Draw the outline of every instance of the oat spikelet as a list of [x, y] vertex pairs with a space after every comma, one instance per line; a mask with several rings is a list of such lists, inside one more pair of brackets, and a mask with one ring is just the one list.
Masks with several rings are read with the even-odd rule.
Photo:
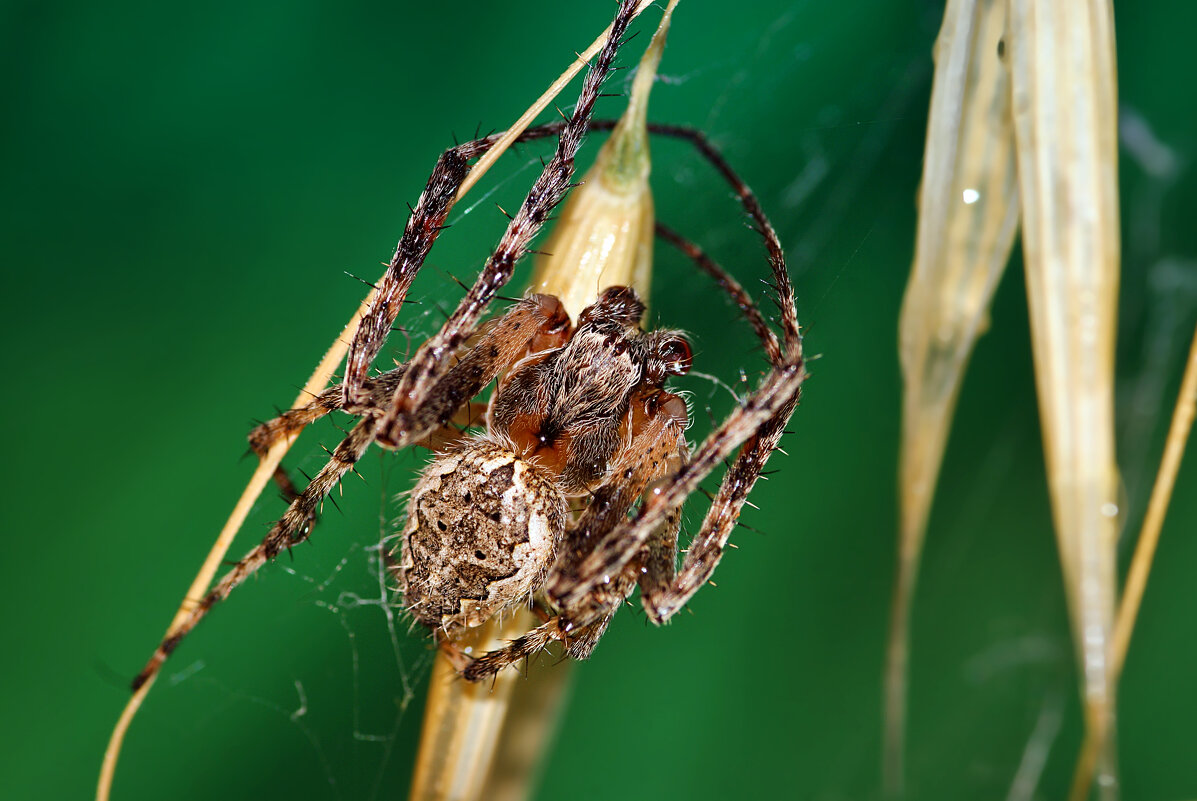
[[1023, 240], [1037, 386], [1054, 520], [1081, 671], [1087, 735], [1098, 743], [1098, 787], [1103, 800], [1118, 797], [1113, 734], [1115, 675], [1109, 656], [1116, 598], [1117, 473], [1114, 454], [1113, 371], [1120, 254], [1117, 167], [1116, 82], [1112, 9], [1109, 0], [1080, 0], [1064, 3], [1035, 0], [1010, 0], [1013, 105], [1023, 227]]
[[977, 338], [987, 327], [991, 297], [1008, 260], [1018, 216], [1018, 204], [1008, 69], [1003, 56], [1007, 21], [1005, 0], [949, 0], [934, 52], [936, 65], [920, 194], [916, 251], [900, 320], [900, 353], [904, 379], [903, 422], [901, 450], [899, 555], [887, 655], [884, 778], [887, 795], [901, 794], [910, 610], [930, 508], [961, 381]]

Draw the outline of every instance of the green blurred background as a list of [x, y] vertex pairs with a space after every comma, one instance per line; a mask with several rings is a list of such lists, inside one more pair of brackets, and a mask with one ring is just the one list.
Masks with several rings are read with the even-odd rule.
[[[5, 486], [3, 737], [0, 760], [6, 798], [87, 798], [129, 681], [147, 658], [253, 466], [242, 458], [246, 428], [289, 402], [365, 290], [344, 272], [376, 278], [439, 151], [458, 137], [507, 125], [608, 21], [613, 2], [531, 3], [6, 3], [1, 6], [3, 235]], [[683, 2], [679, 7], [650, 118], [704, 128], [760, 194], [790, 255], [811, 353], [821, 354], [774, 477], [757, 490], [738, 543], [686, 615], [659, 631], [630, 609], [619, 616], [592, 662], [580, 666], [539, 798], [878, 798], [881, 671], [893, 555], [898, 384], [894, 333], [912, 251], [915, 200], [931, 74], [930, 48], [943, 10], [940, 2]], [[423, 454], [372, 455], [306, 544], [237, 593], [179, 651], [131, 728], [114, 798], [393, 798], [406, 796], [430, 656], [419, 633], [390, 635], [379, 602], [376, 545]], [[915, 610], [908, 769], [911, 799], [1007, 798], [1034, 730], [1047, 751], [1035, 798], [1063, 796], [1080, 736], [1069, 636], [1043, 477], [1021, 270], [1012, 264], [966, 383], [931, 526]], [[1197, 308], [1197, 187], [1191, 3], [1119, 4], [1120, 102], [1166, 148], [1145, 161], [1123, 153], [1124, 289], [1119, 345], [1119, 440], [1131, 525], [1137, 529]], [[1176, 799], [1197, 794], [1194, 596], [1197, 508], [1191, 463], [1182, 474], [1122, 686], [1121, 753], [1126, 799]], [[760, 247], [717, 177], [683, 146], [665, 142], [654, 150], [658, 216], [708, 248], [747, 284], [765, 274]], [[498, 189], [437, 244], [406, 321], [418, 341], [460, 294], [449, 274], [470, 280], [503, 226], [490, 201], [516, 206], [543, 150], [525, 148], [483, 186]], [[761, 364], [732, 308], [673, 254], [661, 249], [652, 315], [695, 333], [696, 369], [735, 382], [742, 367], [753, 378]], [[287, 461], [312, 472], [340, 433], [322, 422]], [[692, 377], [701, 428], [729, 407], [725, 391]], [[233, 555], [245, 551], [283, 507], [269, 494], [257, 506]], [[623, 55], [629, 65], [648, 39], [643, 34]], [[618, 115], [620, 100], [604, 99], [599, 114]]]

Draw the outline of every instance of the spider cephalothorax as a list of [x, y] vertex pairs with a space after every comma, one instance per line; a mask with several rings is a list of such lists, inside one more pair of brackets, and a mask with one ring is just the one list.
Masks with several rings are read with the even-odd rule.
[[[664, 391], [665, 378], [689, 371], [690, 347], [679, 333], [667, 330], [644, 333], [638, 328], [644, 307], [632, 289], [614, 286], [581, 314], [577, 328], [559, 346], [542, 349], [559, 323], [563, 311], [554, 297], [536, 296], [517, 305], [488, 332], [487, 339], [514, 334], [513, 318], [542, 317], [542, 332], [532, 336], [528, 351], [500, 382], [490, 401], [485, 432], [455, 444], [427, 467], [409, 499], [396, 573], [406, 608], [423, 624], [444, 634], [480, 624], [515, 604], [525, 602], [552, 580], [557, 560], [568, 562], [571, 551], [564, 547], [570, 524], [569, 498], [589, 495], [605, 484], [621, 484], [623, 498], [633, 498], [685, 458], [686, 405], [679, 396]], [[614, 611], [607, 602], [600, 602], [604, 615]]]

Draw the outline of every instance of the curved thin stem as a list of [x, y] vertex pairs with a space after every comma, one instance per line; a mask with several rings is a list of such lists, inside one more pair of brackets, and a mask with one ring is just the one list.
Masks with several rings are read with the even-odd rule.
[[[1117, 616], [1112, 643], [1111, 667], [1115, 676], [1119, 675], [1123, 666], [1158, 544], [1161, 531], [1197, 408], [1197, 332], [1195, 332], [1179, 394], [1171, 422], [1160, 467], [1128, 574]], [[1079, 755], [1069, 798], [1073, 801], [1083, 801], [1089, 795], [1099, 744], [1091, 735], [1087, 735]]]

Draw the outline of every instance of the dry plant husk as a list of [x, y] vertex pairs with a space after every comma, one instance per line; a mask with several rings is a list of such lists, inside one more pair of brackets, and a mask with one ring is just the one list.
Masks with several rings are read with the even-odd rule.
[[920, 194], [916, 250], [900, 319], [900, 356], [904, 379], [903, 418], [899, 488], [900, 507], [899, 552], [886, 666], [886, 720], [884, 774], [888, 793], [901, 792], [911, 605], [932, 499], [963, 374], [978, 336], [986, 330], [993, 293], [1008, 260], [1019, 215], [1008, 69], [999, 54], [999, 44], [1006, 32], [1007, 17], [1005, 0], [949, 0], [935, 47], [935, 72]]
[[1117, 110], [1112, 7], [1108, 0], [1062, 3], [1010, 0], [1013, 107], [1023, 225], [1024, 256], [1034, 358], [1052, 509], [1081, 673], [1087, 734], [1099, 744], [1098, 782], [1104, 798], [1117, 796], [1113, 727], [1116, 678], [1108, 658], [1117, 592], [1116, 559], [1118, 478], [1114, 449], [1114, 355], [1120, 256], [1117, 159]]
[[[608, 286], [631, 285], [646, 300], [650, 294], [655, 216], [649, 177], [651, 166], [647, 127], [647, 104], [677, 0], [672, 0], [639, 64], [626, 110], [591, 166], [567, 200], [537, 262], [530, 291], [558, 296], [573, 320]], [[554, 665], [530, 664], [526, 676], [507, 669], [481, 687], [454, 678], [457, 674], [443, 654], [437, 654], [410, 799], [414, 801], [474, 801], [481, 798], [516, 801], [527, 797], [556, 724], [568, 679], [568, 662]], [[538, 622], [532, 616], [523, 614], [508, 620], [492, 621], [471, 634], [467, 648], [494, 651]], [[473, 639], [488, 641], [481, 649]]]
[[933, 492], [964, 366], [980, 331], [1020, 213], [1036, 376], [1053, 517], [1081, 674], [1087, 735], [1094, 744], [1102, 798], [1117, 797], [1113, 731], [1116, 671], [1109, 657], [1116, 597], [1117, 475], [1114, 451], [1114, 350], [1120, 255], [1117, 168], [1116, 85], [1112, 9], [1108, 0], [1055, 3], [1036, 0], [949, 2], [939, 40], [915, 263], [903, 310], [901, 354], [906, 383], [902, 447], [900, 553], [887, 672], [886, 782], [890, 791], [900, 791], [909, 612]]

